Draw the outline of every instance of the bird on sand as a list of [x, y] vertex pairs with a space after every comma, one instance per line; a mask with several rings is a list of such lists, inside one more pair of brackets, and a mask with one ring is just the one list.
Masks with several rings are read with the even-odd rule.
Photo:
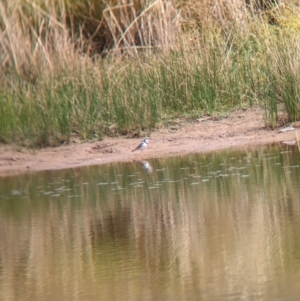
[[136, 148], [131, 151], [133, 152], [139, 150], [143, 151], [147, 146], [148, 144], [148, 139], [150, 138], [146, 137]]

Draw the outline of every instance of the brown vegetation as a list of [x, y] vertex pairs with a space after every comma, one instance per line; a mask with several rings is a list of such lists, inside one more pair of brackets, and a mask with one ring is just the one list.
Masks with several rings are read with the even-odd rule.
[[299, 87], [298, 64], [300, 52], [298, 45], [300, 23], [298, 16], [297, 1], [269, 0], [196, 1], [188, 0], [92, 1], [44, 0], [33, 1], [25, 0], [11, 1], [5, 0], [0, 3], [0, 95], [2, 104], [0, 112], [0, 142], [34, 147], [47, 146], [57, 146], [70, 141], [71, 136], [75, 134], [85, 140], [100, 140], [107, 135], [118, 134], [143, 135], [165, 125], [167, 120], [178, 117], [197, 118], [205, 114], [214, 114], [241, 107], [248, 107], [254, 104], [264, 105], [269, 112], [268, 125], [276, 126], [278, 118], [277, 103], [284, 103], [290, 122], [299, 119]]
[[168, 1], [156, 0], [122, 1], [118, 0], [104, 1], [50, 1], [40, 0], [36, 2], [24, 0], [19, 1], [4, 1], [0, 3], [0, 50], [2, 54], [0, 58], [0, 67], [2, 72], [11, 68], [28, 79], [32, 79], [46, 72], [54, 72], [76, 62], [77, 55], [86, 53], [90, 55], [110, 53], [117, 54], [127, 53], [135, 54], [141, 49], [150, 49], [154, 48], [167, 49], [174, 45], [179, 32], [199, 31], [210, 24], [218, 23], [224, 27], [232, 26], [232, 22], [246, 27], [249, 14], [256, 15], [272, 14], [285, 6], [285, 0], [252, 0], [214, 1], [210, 0], [200, 1], [191, 0], [187, 1]]

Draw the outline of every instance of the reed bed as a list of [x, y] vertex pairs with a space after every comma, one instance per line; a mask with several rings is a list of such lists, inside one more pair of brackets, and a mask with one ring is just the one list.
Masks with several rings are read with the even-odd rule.
[[163, 125], [170, 119], [176, 117], [198, 117], [204, 114], [218, 114], [241, 106], [264, 105], [266, 109], [266, 125], [276, 126], [282, 109], [287, 113], [286, 121], [299, 120], [299, 25], [297, 8], [291, 2], [275, 1], [249, 1], [246, 6], [245, 1], [222, 2], [200, 1], [105, 1], [40, 1], [19, 0], [14, 2], [4, 1], [0, 3], [0, 100], [0, 141], [33, 147], [58, 145], [69, 142], [73, 134], [85, 140], [98, 140], [107, 135], [123, 134], [140, 135]]

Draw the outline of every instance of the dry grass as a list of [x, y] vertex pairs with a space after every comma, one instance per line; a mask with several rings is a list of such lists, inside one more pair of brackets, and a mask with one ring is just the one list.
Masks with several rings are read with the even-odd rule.
[[79, 59], [75, 55], [86, 53], [91, 54], [107, 52], [137, 54], [140, 49], [146, 50], [154, 48], [163, 49], [169, 49], [178, 42], [176, 38], [184, 30], [198, 29], [213, 22], [218, 23], [225, 27], [234, 24], [246, 26], [249, 13], [266, 10], [277, 11], [283, 1], [269, 0], [265, 1], [251, 0], [248, 4], [243, 0], [225, 1], [221, 0], [215, 1], [210, 0], [200, 1], [171, 1], [154, 0], [127, 1], [113, 0], [99, 4], [99, 1], [52, 1], [40, 0], [36, 2], [27, 0], [20, 0], [16, 1], [4, 1], [0, 3], [0, 48], [1, 52], [0, 65], [2, 71], [12, 67], [19, 74], [30, 78], [48, 71], [56, 72], [56, 66], [63, 67]]
[[[270, 0], [264, 1], [250, 1], [234, 0], [230, 1], [160, 0], [121, 1], [114, 0], [103, 2], [95, 1], [40, 0], [36, 1], [25, 0], [0, 2], [0, 96], [2, 103], [0, 110], [0, 141], [15, 142], [27, 145], [56, 145], [69, 140], [71, 134], [75, 133], [86, 139], [101, 139], [111, 127], [116, 128], [118, 133], [125, 134], [132, 132], [149, 131], [160, 124], [164, 118], [186, 115], [193, 116], [233, 108], [243, 103], [265, 102], [270, 110], [271, 124], [277, 121], [277, 101], [290, 102], [292, 106], [286, 106], [292, 120], [298, 118], [298, 92], [300, 83], [296, 80], [299, 68], [292, 68], [291, 72], [280, 63], [288, 60], [291, 64], [298, 55], [298, 45], [290, 47], [289, 43], [297, 42], [298, 14], [290, 2]], [[281, 74], [284, 70], [287, 80], [281, 81]], [[284, 93], [287, 87], [292, 94]]]
[[51, 74], [56, 71], [58, 66], [64, 67], [78, 58], [70, 39], [69, 31], [63, 19], [64, 11], [64, 5], [58, 6], [61, 11], [61, 16], [58, 16], [54, 7], [49, 6], [47, 11], [37, 4], [31, 1], [18, 1], [16, 2], [9, 1], [0, 3], [1, 26], [0, 47], [1, 54], [0, 63], [1, 73], [6, 72], [15, 72], [25, 80], [34, 81], [37, 77]]

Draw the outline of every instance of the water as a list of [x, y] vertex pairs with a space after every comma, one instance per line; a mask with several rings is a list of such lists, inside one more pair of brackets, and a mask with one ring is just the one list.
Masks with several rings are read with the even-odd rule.
[[300, 197], [300, 157], [297, 149], [274, 147], [249, 152], [225, 152], [217, 154], [187, 156], [136, 163], [83, 168], [56, 172], [48, 172], [0, 179], [0, 295], [2, 301], [21, 300], [40, 301], [47, 300], [163, 300], [298, 300], [300, 293]]

